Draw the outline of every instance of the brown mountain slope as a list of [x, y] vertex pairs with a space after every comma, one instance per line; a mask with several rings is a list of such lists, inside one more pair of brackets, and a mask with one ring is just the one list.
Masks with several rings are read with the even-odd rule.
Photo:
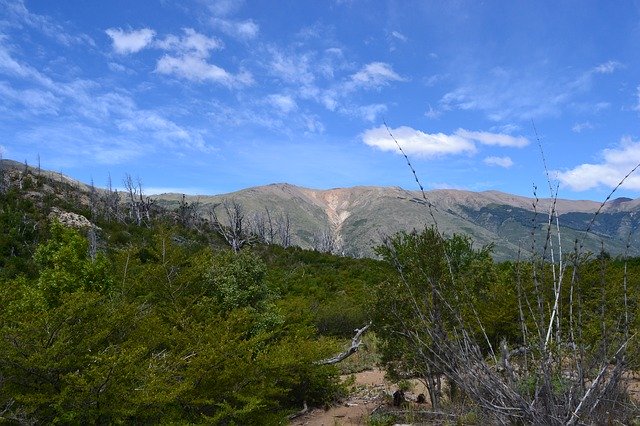
[[[373, 256], [373, 247], [379, 244], [385, 235], [422, 228], [434, 223], [428, 205], [432, 205], [431, 211], [440, 230], [446, 234], [463, 233], [470, 235], [478, 245], [495, 244], [495, 257], [500, 259], [515, 258], [518, 252], [531, 251], [532, 244], [536, 245], [544, 239], [549, 210], [554, 204], [551, 199], [535, 199], [493, 191], [475, 192], [456, 190], [437, 190], [425, 192], [426, 201], [420, 191], [410, 191], [395, 187], [359, 187], [322, 190], [303, 188], [288, 184], [272, 184], [215, 196], [188, 197], [189, 201], [198, 199], [203, 210], [226, 199], [233, 199], [244, 206], [248, 218], [266, 209], [275, 214], [287, 213], [291, 219], [293, 243], [305, 247], [313, 247], [314, 236], [323, 231], [329, 231], [338, 243], [343, 253], [358, 256]], [[599, 202], [583, 200], [558, 200], [554, 203], [560, 218], [562, 244], [567, 252], [578, 238], [586, 249], [597, 253], [604, 242], [605, 249], [613, 254], [623, 254], [629, 236], [634, 242], [638, 236], [638, 221], [635, 214], [640, 210], [640, 200], [617, 199], [607, 203], [592, 223], [595, 212], [602, 206]], [[156, 198], [167, 207], [175, 207], [182, 196], [178, 194], [162, 194]], [[630, 246], [630, 254], [640, 254], [636, 243]], [[536, 229], [536, 244], [532, 238], [531, 229]], [[591, 224], [591, 232], [585, 235], [584, 230]]]

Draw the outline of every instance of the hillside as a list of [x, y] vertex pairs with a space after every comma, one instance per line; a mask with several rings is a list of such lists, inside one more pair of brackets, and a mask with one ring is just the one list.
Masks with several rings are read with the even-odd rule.
[[[420, 191], [411, 191], [396, 187], [359, 187], [322, 190], [305, 188], [283, 183], [249, 188], [228, 194], [187, 196], [180, 194], [162, 194], [152, 196], [154, 206], [176, 211], [186, 201], [200, 217], [210, 218], [211, 209], [221, 203], [233, 201], [242, 206], [247, 227], [252, 228], [269, 217], [273, 225], [286, 216], [292, 244], [305, 248], [318, 248], [318, 240], [330, 238], [333, 252], [356, 257], [371, 257], [383, 238], [401, 231], [419, 230], [432, 224], [434, 218], [440, 230], [445, 234], [463, 233], [471, 236], [477, 246], [494, 244], [494, 258], [501, 260], [530, 257], [533, 246], [538, 254], [542, 252], [548, 225], [548, 212], [553, 205], [558, 214], [564, 253], [573, 251], [577, 240], [583, 251], [599, 252], [602, 248], [614, 256], [627, 253], [633, 256], [640, 255], [640, 247], [634, 243], [640, 236], [639, 221], [640, 199], [617, 198], [608, 202], [601, 208], [601, 202], [585, 200], [565, 200], [537, 199], [494, 191], [475, 192], [458, 190], [434, 190], [425, 192], [426, 201]], [[78, 190], [76, 195], [68, 193], [73, 199], [88, 193], [90, 186], [58, 173], [39, 169], [9, 160], [2, 160], [3, 169], [19, 173], [26, 168], [54, 182], [63, 183]], [[80, 203], [88, 203], [87, 195], [81, 196]], [[125, 202], [126, 194], [121, 192], [121, 202]], [[96, 188], [97, 193], [103, 195], [106, 191]], [[433, 219], [429, 209], [429, 202], [432, 206]], [[220, 215], [221, 211], [219, 207], [215, 210]]]
[[[248, 219], [261, 216], [267, 210], [273, 215], [287, 213], [291, 221], [292, 242], [303, 247], [314, 247], [314, 237], [328, 230], [344, 254], [355, 256], [373, 256], [373, 247], [379, 244], [383, 237], [402, 231], [418, 230], [433, 223], [427, 203], [432, 203], [433, 216], [440, 230], [446, 234], [463, 233], [470, 235], [477, 245], [495, 244], [494, 256], [500, 260], [517, 258], [519, 250], [525, 256], [529, 255], [533, 245], [540, 250], [547, 228], [549, 211], [554, 200], [529, 198], [494, 191], [476, 192], [457, 190], [436, 190], [425, 192], [427, 202], [419, 191], [410, 191], [396, 187], [361, 187], [320, 190], [303, 188], [288, 184], [273, 184], [215, 196], [186, 196], [187, 201], [198, 204], [202, 215], [212, 207], [227, 200], [232, 200], [242, 205]], [[586, 251], [599, 252], [602, 246], [613, 255], [624, 253], [628, 239], [633, 243], [639, 235], [637, 213], [640, 209], [640, 200], [618, 199], [608, 202], [595, 217], [602, 204], [595, 201], [558, 199], [555, 204], [559, 217], [564, 252], [573, 250], [576, 238]], [[164, 194], [156, 196], [158, 204], [176, 209], [182, 198], [182, 194]], [[629, 254], [640, 255], [639, 248], [631, 243]], [[534, 242], [532, 229], [536, 229]], [[590, 233], [583, 232], [590, 227]]]

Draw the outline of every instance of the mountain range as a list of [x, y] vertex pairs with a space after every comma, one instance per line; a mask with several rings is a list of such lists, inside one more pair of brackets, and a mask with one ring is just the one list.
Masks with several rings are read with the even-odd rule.
[[[241, 208], [245, 228], [255, 231], [259, 222], [270, 222], [272, 228], [286, 221], [290, 244], [357, 257], [375, 257], [375, 247], [381, 244], [385, 237], [403, 231], [419, 230], [435, 225], [444, 235], [461, 234], [469, 235], [477, 248], [489, 244], [493, 245], [493, 255], [498, 260], [529, 258], [533, 255], [557, 256], [577, 251], [599, 253], [603, 250], [614, 256], [621, 255], [640, 256], [640, 199], [616, 198], [606, 202], [526, 197], [494, 191], [476, 192], [446, 189], [421, 192], [395, 187], [365, 186], [322, 190], [305, 188], [284, 183], [248, 188], [232, 193], [217, 195], [187, 195], [171, 193], [151, 196], [157, 206], [176, 211], [188, 204], [197, 215], [210, 218], [213, 210], [220, 222], [225, 223], [224, 206], [232, 204]], [[0, 171], [12, 169], [18, 173], [27, 169], [53, 180], [70, 184], [82, 193], [89, 193], [90, 186], [57, 172], [45, 171], [12, 160], [0, 160]], [[74, 197], [79, 202], [85, 202], [89, 197]], [[332, 244], [318, 244], [327, 238]], [[555, 212], [550, 221], [550, 210]]]
[[[380, 245], [384, 237], [402, 231], [420, 230], [434, 224], [446, 235], [461, 233], [471, 237], [476, 247], [492, 243], [494, 257], [500, 260], [530, 257], [535, 252], [538, 256], [543, 252], [549, 227], [553, 236], [545, 251], [549, 256], [552, 247], [556, 256], [576, 250], [598, 253], [603, 250], [613, 255], [628, 254], [634, 256], [640, 255], [640, 248], [637, 243], [640, 232], [639, 226], [640, 199], [618, 198], [605, 203], [585, 200], [543, 199], [525, 197], [494, 191], [475, 192], [459, 190], [412, 191], [396, 187], [359, 187], [322, 190], [304, 188], [284, 183], [249, 188], [232, 193], [213, 196], [185, 196], [184, 201], [197, 204], [202, 213], [215, 206], [231, 202], [241, 206], [247, 221], [257, 220], [268, 211], [270, 217], [287, 215], [290, 220], [292, 243], [307, 248], [314, 248], [320, 235], [330, 235], [335, 243], [335, 251], [352, 256], [374, 256], [374, 246]], [[159, 204], [174, 210], [183, 200], [182, 194], [163, 194], [154, 196]], [[557, 224], [554, 216], [549, 226], [549, 212], [553, 209], [557, 214]]]

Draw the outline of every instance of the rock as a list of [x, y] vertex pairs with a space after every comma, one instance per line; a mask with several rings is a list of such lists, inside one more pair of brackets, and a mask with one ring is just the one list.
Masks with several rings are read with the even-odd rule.
[[49, 217], [56, 219], [62, 224], [66, 226], [78, 229], [89, 229], [95, 227], [85, 216], [78, 214], [64, 211], [55, 207], [53, 207]]

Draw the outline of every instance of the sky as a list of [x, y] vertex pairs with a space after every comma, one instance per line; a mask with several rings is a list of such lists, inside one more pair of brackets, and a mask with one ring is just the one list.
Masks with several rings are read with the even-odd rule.
[[[100, 1], [0, 0], [0, 153], [3, 157], [58, 171], [89, 184], [121, 186], [126, 174], [140, 180], [146, 193], [221, 194], [253, 186], [284, 182], [317, 189], [366, 185], [418, 187], [397, 145], [404, 150], [425, 189], [453, 188], [476, 191], [495, 190], [528, 196], [548, 196], [558, 188], [560, 198], [603, 200], [640, 161], [640, 1], [634, 1], [324, 0], [120, 0]], [[640, 170], [628, 177], [613, 196], [640, 197]]]

